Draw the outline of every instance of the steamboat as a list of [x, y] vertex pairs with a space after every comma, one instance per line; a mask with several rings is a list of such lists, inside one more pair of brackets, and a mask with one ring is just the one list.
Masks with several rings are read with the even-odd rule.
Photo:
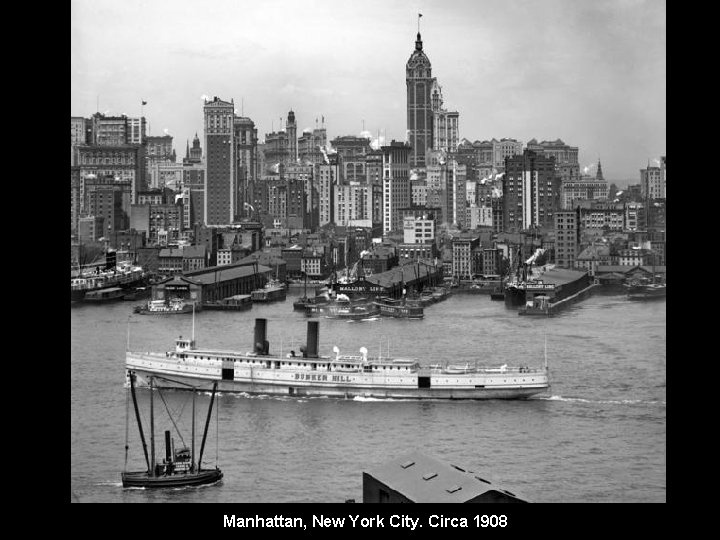
[[[94, 292], [111, 288], [115, 288], [130, 289], [142, 284], [146, 276], [142, 267], [130, 265], [129, 263], [122, 263], [115, 267], [102, 271], [98, 268], [93, 272], [81, 272], [76, 276], [71, 278], [71, 302], [77, 302], [85, 300], [88, 293]], [[96, 295], [91, 295], [87, 300], [92, 300]]]
[[217, 382], [219, 392], [300, 396], [324, 396], [346, 398], [363, 397], [404, 399], [522, 399], [549, 390], [549, 373], [546, 355], [544, 365], [535, 367], [521, 366], [511, 367], [504, 363], [498, 367], [467, 366], [463, 371], [436, 363], [425, 367], [415, 358], [369, 357], [366, 347], [359, 348], [360, 355], [342, 355], [336, 346], [333, 356], [318, 354], [319, 322], [315, 320], [308, 321], [306, 346], [285, 355], [272, 354], [266, 334], [268, 320], [259, 318], [255, 321], [253, 350], [244, 352], [198, 347], [193, 336], [189, 339], [177, 338], [174, 350], [165, 352], [126, 352], [126, 377], [135, 376], [140, 386], [148, 386], [153, 378], [158, 386], [180, 389]]

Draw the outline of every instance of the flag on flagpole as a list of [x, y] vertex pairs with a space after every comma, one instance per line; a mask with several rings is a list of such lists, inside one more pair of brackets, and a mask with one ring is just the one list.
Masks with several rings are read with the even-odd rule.
[[147, 103], [147, 102], [143, 100], [141, 101], [142, 105], [146, 105]]
[[418, 13], [418, 17], [422, 17], [422, 14], [420, 13]]

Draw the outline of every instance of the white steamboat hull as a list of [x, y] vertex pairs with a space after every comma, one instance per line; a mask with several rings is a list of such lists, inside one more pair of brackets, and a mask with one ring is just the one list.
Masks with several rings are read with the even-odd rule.
[[206, 362], [201, 366], [193, 362], [151, 353], [147, 354], [127, 353], [126, 369], [135, 372], [138, 386], [149, 386], [149, 377], [154, 377], [155, 386], [188, 390], [192, 386], [210, 386], [213, 381], [218, 381], [218, 391], [254, 394], [350, 398], [359, 397], [406, 399], [523, 399], [548, 390], [549, 386], [547, 372], [543, 370], [533, 370], [524, 372], [512, 371], [494, 374], [482, 373], [451, 374], [422, 370], [401, 375], [389, 375], [374, 373], [289, 369], [269, 369], [261, 366], [253, 367], [245, 366], [229, 369], [227, 364], [220, 360]]

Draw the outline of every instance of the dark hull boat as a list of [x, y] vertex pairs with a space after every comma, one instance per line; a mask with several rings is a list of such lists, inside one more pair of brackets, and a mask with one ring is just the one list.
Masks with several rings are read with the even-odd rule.
[[526, 297], [525, 290], [512, 285], [505, 288], [504, 294], [504, 298], [506, 305], [513, 306], [521, 306], [525, 305], [526, 301]]
[[293, 310], [303, 311], [307, 310], [308, 307], [313, 306], [317, 306], [329, 303], [329, 298], [323, 295], [319, 295], [311, 298], [305, 296], [300, 298], [293, 302]]
[[229, 297], [216, 302], [207, 302], [203, 304], [203, 310], [214, 310], [237, 311], [246, 310], [252, 308], [252, 300], [250, 295], [234, 295], [236, 296]]
[[119, 287], [112, 287], [104, 289], [94, 290], [87, 293], [84, 298], [85, 302], [102, 303], [111, 302], [121, 300], [124, 298], [125, 293], [123, 289]]
[[494, 291], [490, 293], [490, 299], [494, 301], [503, 301], [505, 297], [505, 293], [504, 292], [500, 290], [501, 291]]
[[173, 488], [204, 485], [214, 483], [222, 479], [223, 475], [220, 469], [203, 470], [198, 472], [186, 472], [160, 476], [149, 476], [147, 471], [127, 472], [122, 473], [122, 479], [123, 487], [162, 488]]

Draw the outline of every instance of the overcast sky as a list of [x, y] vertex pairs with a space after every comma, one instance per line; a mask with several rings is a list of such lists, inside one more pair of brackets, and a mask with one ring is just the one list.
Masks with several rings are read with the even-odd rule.
[[443, 91], [446, 108], [460, 112], [460, 136], [472, 141], [508, 137], [520, 140], [561, 140], [580, 149], [580, 168], [601, 161], [606, 179], [639, 181], [639, 169], [666, 153], [666, 5], [656, 0], [71, 0], [71, 116], [89, 116], [98, 110], [110, 114], [140, 115], [142, 99], [151, 135], [172, 134], [178, 156], [184, 156], [186, 140], [203, 133], [202, 95], [235, 102], [237, 112], [254, 120], [261, 140], [294, 110], [299, 130], [315, 127], [315, 119], [324, 116], [329, 139], [341, 135], [359, 135], [363, 127], [372, 133], [385, 132], [387, 139], [404, 140], [406, 131], [405, 65], [414, 48], [419, 13], [424, 50]]

